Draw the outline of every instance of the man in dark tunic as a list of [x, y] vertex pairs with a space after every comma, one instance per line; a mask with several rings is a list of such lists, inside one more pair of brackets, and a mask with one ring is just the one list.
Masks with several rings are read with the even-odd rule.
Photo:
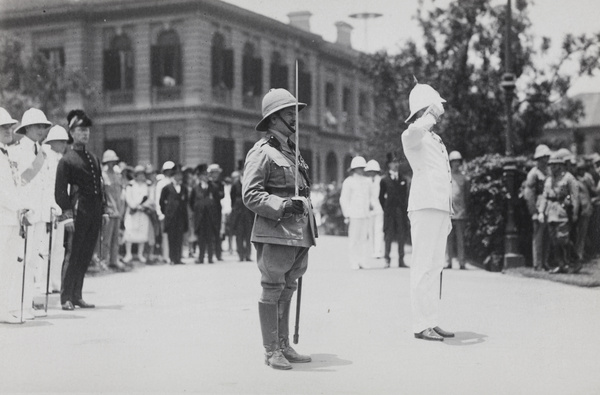
[[108, 215], [104, 215], [105, 206], [101, 165], [99, 159], [86, 149], [89, 138], [92, 121], [83, 110], [73, 110], [67, 115], [68, 129], [73, 139], [73, 143], [58, 164], [55, 188], [55, 198], [63, 213], [61, 220], [74, 219], [65, 225], [65, 230], [70, 233], [71, 244], [69, 257], [65, 259], [64, 276], [61, 293], [62, 310], [74, 310], [75, 306], [83, 308], [91, 308], [95, 306], [84, 301], [82, 297], [82, 290], [84, 278], [93, 254], [103, 222], [108, 220]]

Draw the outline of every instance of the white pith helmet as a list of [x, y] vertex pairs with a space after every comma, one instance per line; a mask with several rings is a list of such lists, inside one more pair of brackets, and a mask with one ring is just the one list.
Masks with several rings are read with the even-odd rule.
[[[255, 129], [258, 131], [267, 131], [267, 123], [266, 121], [269, 116], [285, 108], [295, 106], [296, 104], [296, 99], [288, 90], [281, 88], [275, 88], [277, 89], [272, 89], [263, 97], [262, 104], [262, 113], [263, 117], [260, 122], [256, 125]], [[298, 112], [305, 108], [308, 105], [304, 103], [298, 103]]]
[[17, 129], [15, 129], [14, 133], [25, 134], [25, 127], [38, 124], [44, 125], [49, 127], [51, 124], [47, 119], [45, 114], [40, 110], [35, 108], [31, 108], [24, 112], [22, 118], [21, 123]]
[[551, 152], [548, 146], [543, 144], [541, 144], [537, 146], [534, 153], [534, 159], [538, 159], [542, 157], [548, 156], [548, 158], [551, 154]]
[[69, 136], [66, 130], [66, 129], [59, 125], [53, 125], [55, 126], [51, 127], [44, 142], [45, 143], [47, 143], [51, 141], [69, 141]]
[[409, 122], [410, 119], [420, 110], [428, 107], [432, 104], [437, 103], [444, 103], [447, 101], [442, 98], [438, 92], [429, 85], [425, 84], [421, 84], [417, 83], [411, 91], [409, 95], [409, 108], [411, 112], [409, 116], [405, 122]]
[[352, 159], [350, 167], [350, 170], [353, 170], [359, 168], [365, 168], [366, 166], [366, 160], [361, 156], [357, 156]]
[[367, 162], [364, 170], [367, 171], [371, 171], [380, 172], [381, 170], [379, 163], [376, 160], [372, 159]]
[[449, 161], [457, 160], [461, 160], [463, 159], [462, 156], [459, 151], [451, 151], [448, 158]]
[[109, 149], [104, 152], [102, 158], [102, 163], [104, 164], [110, 162], [117, 162], [119, 161], [119, 157], [117, 155], [115, 151]]
[[0, 107], [0, 126], [7, 125], [13, 125], [17, 123], [18, 121], [12, 118], [6, 109]]

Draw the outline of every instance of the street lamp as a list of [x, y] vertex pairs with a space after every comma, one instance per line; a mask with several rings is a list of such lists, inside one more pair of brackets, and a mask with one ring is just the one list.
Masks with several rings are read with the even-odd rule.
[[365, 52], [368, 52], [368, 39], [367, 22], [369, 19], [373, 19], [381, 17], [384, 14], [376, 13], [362, 12], [364, 13], [357, 13], [349, 15], [349, 17], [356, 19], [361, 19], [364, 21], [364, 25], [365, 47]]
[[505, 71], [500, 84], [504, 91], [505, 95], [505, 111], [507, 121], [505, 135], [505, 153], [507, 160], [503, 168], [503, 174], [508, 196], [505, 229], [504, 250], [503, 269], [520, 266], [524, 265], [524, 256], [518, 252], [519, 239], [515, 221], [515, 205], [516, 199], [515, 176], [517, 170], [513, 156], [514, 155], [512, 133], [512, 102], [516, 84], [516, 76], [512, 73], [511, 56], [511, 26], [512, 22], [511, 9], [511, 0], [508, 0], [507, 4], [506, 23], [505, 46]]

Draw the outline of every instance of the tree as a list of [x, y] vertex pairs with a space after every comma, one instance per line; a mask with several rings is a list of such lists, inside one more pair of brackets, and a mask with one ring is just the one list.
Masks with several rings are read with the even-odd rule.
[[[371, 77], [376, 94], [375, 99], [377, 112], [376, 127], [363, 143], [362, 150], [377, 158], [390, 151], [390, 141], [394, 144], [393, 151], [402, 152], [399, 135], [405, 127], [404, 120], [408, 114], [408, 94], [414, 85], [414, 77], [435, 87], [449, 101], [440, 127], [445, 130], [444, 139], [449, 150], [459, 150], [468, 159], [488, 153], [503, 153], [505, 149], [504, 134], [505, 127], [504, 94], [500, 84], [504, 69], [505, 5], [492, 6], [491, 0], [460, 0], [451, 2], [444, 8], [436, 6], [434, 0], [428, 1], [420, 0], [416, 18], [423, 33], [423, 43], [419, 45], [413, 41], [406, 42], [397, 55], [382, 52], [362, 57], [363, 72]], [[513, 103], [515, 154], [531, 152], [544, 126], [553, 123], [560, 125], [570, 121], [575, 122], [582, 114], [582, 105], [566, 97], [574, 73], [591, 75], [598, 70], [600, 54], [600, 35], [574, 37], [566, 35], [559, 59], [541, 65], [535, 64], [536, 57], [546, 55], [551, 44], [549, 39], [543, 37], [540, 45], [530, 31], [531, 23], [528, 17], [528, 0], [517, 0], [513, 14], [511, 41], [512, 72], [517, 76], [517, 98]], [[570, 62], [578, 62], [579, 70], [570, 73], [566, 66]]]
[[49, 60], [43, 53], [37, 52], [27, 58], [24, 54], [22, 42], [16, 37], [4, 34], [0, 40], [0, 100], [1, 104], [15, 117], [31, 107], [40, 108], [50, 120], [64, 119], [66, 114], [64, 106], [68, 92], [80, 93], [84, 98], [91, 99], [94, 91], [81, 71], [70, 70]]

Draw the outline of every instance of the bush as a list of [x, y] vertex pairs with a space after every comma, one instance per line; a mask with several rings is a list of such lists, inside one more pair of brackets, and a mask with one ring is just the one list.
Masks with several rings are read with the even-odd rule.
[[[469, 219], [466, 230], [465, 241], [468, 258], [476, 262], [485, 263], [486, 269], [491, 270], [498, 270], [497, 257], [503, 255], [507, 205], [510, 197], [503, 176], [505, 165], [509, 163], [510, 159], [497, 154], [485, 155], [474, 159], [465, 165], [465, 174], [471, 179], [471, 198], [469, 210]], [[518, 157], [513, 159], [516, 167], [515, 182], [515, 223], [519, 234], [520, 252], [528, 257], [530, 253], [531, 233], [531, 223], [524, 201], [518, 197], [520, 188], [531, 165], [525, 157]]]

